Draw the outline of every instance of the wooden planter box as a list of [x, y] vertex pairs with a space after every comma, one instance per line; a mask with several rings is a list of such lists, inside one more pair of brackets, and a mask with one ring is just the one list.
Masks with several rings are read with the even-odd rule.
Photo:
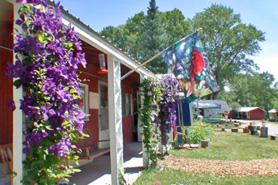
[[249, 130], [251, 131], [251, 135], [257, 135], [257, 127], [255, 126], [249, 126]]
[[243, 131], [243, 133], [249, 133], [249, 129], [248, 128], [244, 128]]
[[238, 132], [238, 128], [233, 128], [232, 127], [231, 132]]
[[270, 136], [270, 140], [275, 140], [277, 136], [271, 135]]
[[260, 137], [268, 137], [268, 127], [261, 127], [260, 133]]
[[206, 148], [209, 147], [209, 141], [207, 140], [201, 140], [201, 146], [202, 148]]

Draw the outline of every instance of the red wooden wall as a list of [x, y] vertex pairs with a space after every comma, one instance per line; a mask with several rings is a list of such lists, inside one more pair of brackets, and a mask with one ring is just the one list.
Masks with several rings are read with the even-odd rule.
[[[12, 143], [12, 132], [13, 128], [12, 126], [13, 116], [11, 107], [7, 107], [7, 103], [13, 99], [12, 78], [5, 75], [4, 72], [6, 69], [7, 62], [13, 63], [13, 52], [2, 48], [0, 48], [0, 145], [5, 144]], [[13, 48], [13, 35], [12, 37], [13, 29], [13, 5], [4, 1], [0, 3], [1, 7], [0, 8], [0, 45], [9, 48]]]
[[[81, 83], [87, 84], [89, 88], [89, 92], [99, 93], [98, 92], [98, 81], [100, 76], [97, 73], [98, 68], [97, 64], [98, 60], [98, 55], [100, 52], [96, 49], [83, 42], [82, 44], [85, 55], [87, 61], [87, 65], [85, 70], [80, 64], [79, 69], [82, 71], [95, 75], [95, 76], [90, 75], [83, 73], [81, 73], [79, 78], [84, 81]], [[86, 121], [85, 125], [84, 129], [85, 128], [90, 136], [89, 138], [86, 138], [86, 140], [94, 141], [99, 140], [99, 119], [98, 114], [99, 116], [99, 110], [97, 109], [90, 109], [89, 107], [89, 115], [90, 113], [89, 121]]]
[[123, 119], [123, 140], [124, 144], [126, 144], [132, 142], [134, 138], [133, 133], [133, 116], [124, 116]]
[[[134, 141], [135, 135], [134, 137], [133, 130], [138, 128], [134, 128], [135, 125], [134, 124], [136, 120], [135, 119], [134, 115], [137, 110], [137, 99], [136, 94], [139, 88], [140, 84], [140, 76], [138, 73], [134, 73], [129, 77], [128, 77], [122, 81], [122, 92], [132, 94], [133, 100], [133, 115], [131, 116], [123, 116], [123, 134], [124, 144], [126, 144]], [[129, 70], [131, 70], [124, 66], [122, 66], [122, 75], [123, 75], [129, 71]]]
[[[12, 112], [11, 108], [6, 106], [8, 101], [12, 100], [13, 96], [12, 85], [12, 78], [8, 78], [4, 73], [6, 66], [6, 62], [12, 62], [13, 58], [13, 53], [10, 51], [4, 49], [0, 49], [0, 144], [12, 143]], [[93, 75], [82, 73], [79, 78], [87, 81], [81, 82], [89, 85], [89, 92], [93, 92], [98, 93], [98, 84], [99, 80], [102, 81], [107, 82], [107, 75], [98, 75], [97, 72], [99, 69], [98, 56], [101, 52], [94, 48], [83, 42], [83, 49], [86, 55], [86, 59], [88, 63], [86, 69], [83, 69], [80, 65], [80, 69]], [[13, 5], [9, 3], [1, 3], [0, 12], [1, 10], [0, 25], [0, 45], [8, 48], [12, 48], [13, 42], [12, 31], [13, 33]], [[89, 109], [90, 116], [89, 121], [86, 122], [85, 127], [88, 131], [91, 137], [87, 140], [98, 140], [99, 136], [99, 128], [98, 109]], [[129, 93], [136, 97], [136, 92], [138, 88], [140, 81], [140, 77], [138, 73], [134, 73], [122, 81], [122, 92]], [[124, 142], [125, 144], [133, 141], [133, 124], [134, 120], [133, 116], [127, 116], [123, 118], [123, 128]], [[122, 65], [122, 75], [128, 72], [130, 69]], [[133, 104], [136, 108], [136, 103], [135, 98]]]
[[[98, 85], [100, 81], [108, 83], [108, 74], [104, 74], [100, 75], [96, 73], [99, 69], [99, 63], [98, 56], [101, 52], [84, 42], [82, 42], [83, 52], [84, 50], [87, 62], [87, 65], [85, 69], [79, 66], [81, 71], [86, 72], [81, 74], [79, 78], [83, 80], [86, 79], [86, 81], [81, 82], [89, 85], [89, 92], [99, 93]], [[137, 105], [136, 102], [136, 93], [139, 87], [140, 81], [140, 77], [138, 73], [134, 73], [122, 81], [122, 92], [132, 94], [133, 96], [133, 102], [134, 110]], [[89, 109], [90, 116], [89, 121], [86, 121], [85, 128], [89, 133], [91, 137], [86, 139], [91, 140], [98, 140], [99, 136], [99, 109]], [[134, 116], [123, 116], [123, 134], [124, 144], [132, 142], [134, 138], [133, 133]], [[122, 65], [121, 70], [122, 76], [130, 70], [130, 69]], [[90, 73], [90, 75], [85, 73]]]
[[253, 120], [261, 120], [265, 119], [265, 112], [263, 110], [259, 109], [254, 109], [256, 110], [253, 110], [249, 112], [250, 116], [250, 119]]

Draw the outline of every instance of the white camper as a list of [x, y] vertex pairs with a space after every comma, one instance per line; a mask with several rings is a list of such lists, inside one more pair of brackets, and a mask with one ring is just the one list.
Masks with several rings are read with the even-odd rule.
[[205, 117], [203, 118], [218, 118], [220, 115], [224, 117], [224, 115], [228, 115], [230, 111], [231, 110], [226, 101], [218, 100], [197, 100], [193, 102], [192, 111], [193, 109], [193, 115], [196, 116], [201, 115]]

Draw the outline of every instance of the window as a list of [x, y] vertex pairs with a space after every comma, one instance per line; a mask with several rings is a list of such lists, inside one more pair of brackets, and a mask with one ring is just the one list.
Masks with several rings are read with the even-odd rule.
[[129, 116], [133, 115], [132, 104], [132, 94], [124, 93], [122, 93], [122, 115], [125, 116]]
[[99, 84], [100, 101], [100, 108], [99, 112], [100, 122], [100, 129], [101, 131], [110, 129], [109, 128], [109, 123], [108, 106], [108, 88], [106, 84], [102, 83]]
[[[78, 103], [81, 109], [87, 114], [89, 114], [89, 105], [88, 90], [88, 85], [86, 84], [81, 84], [80, 88], [81, 92], [80, 98], [81, 97], [78, 101]], [[86, 115], [85, 121], [88, 121], [89, 119], [88, 115], [87, 117]]]

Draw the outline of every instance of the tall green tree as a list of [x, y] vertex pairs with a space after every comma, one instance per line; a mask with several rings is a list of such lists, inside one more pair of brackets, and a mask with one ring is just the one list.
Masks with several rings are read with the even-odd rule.
[[165, 34], [165, 38], [163, 42], [165, 48], [173, 44], [181, 39], [186, 36], [190, 34], [191, 30], [189, 21], [187, 21], [181, 11], [177, 9], [173, 9], [175, 10], [167, 11], [161, 14], [161, 19], [163, 27]]
[[230, 80], [232, 85], [230, 86], [231, 88], [230, 92], [227, 93], [233, 98], [233, 99], [228, 102], [235, 102], [244, 107], [247, 107], [254, 106], [257, 104], [257, 100], [255, 96], [254, 95], [255, 92], [250, 89], [254, 88], [256, 88], [252, 86], [253, 81], [256, 81], [254, 77], [252, 75], [248, 74], [239, 74], [236, 76], [231, 80]]
[[103, 36], [114, 44], [118, 47], [124, 50], [124, 51], [128, 49], [127, 42], [126, 34], [125, 29], [123, 25], [122, 25], [118, 27], [109, 26], [102, 30], [101, 35]]
[[139, 45], [140, 45], [139, 40], [139, 36], [141, 33], [143, 31], [146, 19], [144, 12], [141, 12], [136, 14], [131, 18], [129, 18], [124, 26], [125, 26], [126, 33], [128, 33], [126, 36], [127, 48], [129, 48], [125, 51], [127, 52], [133, 57], [138, 60], [140, 57], [138, 49]]
[[[165, 12], [159, 12], [158, 8], [155, 4], [155, 1], [150, 1], [150, 5], [148, 9], [147, 15], [144, 15], [144, 12], [137, 13], [132, 17], [128, 19], [126, 23], [118, 27], [109, 26], [104, 29], [99, 33], [116, 45], [140, 62], [142, 62], [153, 56], [162, 50], [184, 37], [190, 33], [190, 26], [189, 21], [187, 21], [181, 11], [177, 9]], [[152, 70], [156, 73], [165, 73], [167, 69], [162, 58], [157, 60], [153, 61], [147, 65]]]
[[267, 72], [261, 73], [240, 74], [236, 76], [231, 80], [230, 89], [228, 92], [220, 92], [219, 95], [220, 98], [227, 101], [231, 108], [240, 107], [258, 107], [262, 108], [267, 111], [272, 108], [275, 107], [278, 99], [278, 89], [276, 89], [276, 85], [274, 83], [275, 79], [274, 79], [273, 75]]
[[138, 60], [139, 56], [138, 51], [138, 39], [144, 27], [146, 18], [144, 14], [144, 12], [141, 12], [136, 14], [132, 17], [128, 19], [126, 23], [117, 27], [109, 26], [104, 28], [100, 33], [103, 36], [125, 52], [126, 52], [133, 57]]
[[261, 73], [254, 75], [254, 80], [251, 82], [250, 87], [250, 91], [252, 91], [253, 92], [256, 99], [257, 100], [256, 105], [266, 110], [267, 111], [272, 108], [273, 108], [274, 104], [274, 100], [277, 99], [278, 95], [277, 92], [273, 86], [274, 80], [275, 80], [273, 75], [267, 72], [262, 72], [264, 73]]
[[[139, 43], [138, 47], [139, 57], [139, 61], [143, 62], [160, 52], [160, 51], [164, 49], [163, 39], [164, 40], [166, 39], [162, 25], [160, 14], [156, 5], [156, 4], [155, 0], [151, 0], [148, 9], [145, 23], [144, 28], [139, 36]], [[166, 73], [167, 71], [167, 67], [166, 63], [161, 59], [163, 58], [158, 58], [153, 61], [147, 65], [147, 68], [151, 70], [152, 72], [157, 73]]]
[[276, 82], [273, 87], [274, 87], [274, 94], [276, 94], [277, 96], [275, 97], [273, 97], [273, 108], [277, 109], [278, 110], [278, 86], [278, 82]]
[[[249, 25], [242, 23], [239, 14], [235, 14], [232, 8], [226, 7], [227, 6], [213, 4], [203, 12], [197, 13], [191, 21], [191, 25], [194, 31], [195, 30], [202, 26], [203, 30], [200, 34], [201, 39], [208, 54], [209, 60], [210, 62], [217, 81], [222, 90], [224, 86], [233, 76], [243, 71], [252, 72], [258, 69], [258, 68], [254, 61], [248, 57], [260, 51], [259, 43], [265, 40], [263, 32], [259, 30], [253, 25], [249, 24]], [[213, 99], [216, 99], [217, 93], [213, 93]]]

